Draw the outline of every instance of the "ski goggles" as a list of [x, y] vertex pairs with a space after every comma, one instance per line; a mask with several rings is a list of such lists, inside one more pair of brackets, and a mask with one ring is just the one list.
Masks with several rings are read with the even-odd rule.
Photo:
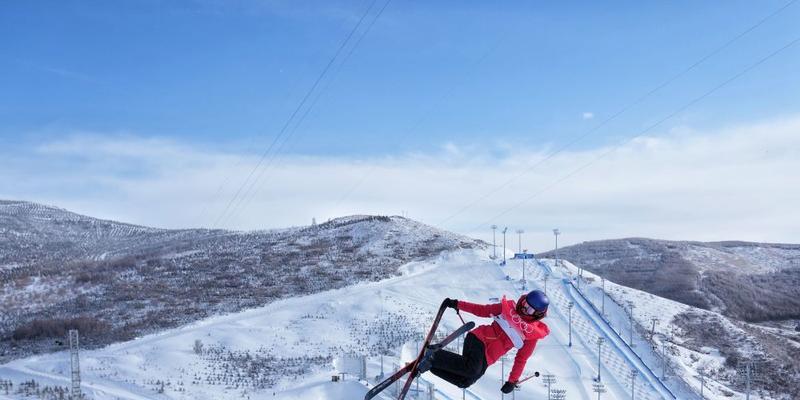
[[543, 318], [546, 314], [546, 310], [537, 310], [527, 303], [526, 299], [522, 299], [522, 311], [525, 315], [533, 317], [537, 320]]

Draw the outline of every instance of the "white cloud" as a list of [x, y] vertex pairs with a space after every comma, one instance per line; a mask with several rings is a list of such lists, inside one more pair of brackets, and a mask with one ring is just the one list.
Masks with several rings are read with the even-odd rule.
[[[609, 148], [560, 153], [502, 189], [495, 188], [546, 157], [546, 151], [518, 149], [497, 160], [474, 146], [445, 145], [438, 154], [419, 154], [356, 160], [343, 158], [294, 156], [276, 159], [252, 189], [244, 183], [258, 162], [258, 156], [208, 151], [166, 139], [123, 136], [78, 135], [42, 145], [28, 154], [5, 154], [0, 159], [0, 198], [26, 199], [60, 206], [89, 215], [160, 227], [188, 227], [211, 226], [219, 219], [226, 228], [253, 229], [299, 225], [353, 213], [400, 214], [404, 209], [413, 218], [436, 225], [477, 199], [484, 198], [446, 221], [442, 227], [491, 240], [490, 229], [475, 229], [484, 221], [526, 229], [525, 245], [535, 251], [551, 248], [553, 227], [562, 228], [560, 243], [629, 236], [701, 240], [741, 239], [759, 241], [800, 242], [800, 214], [796, 209], [800, 195], [800, 117], [707, 132], [678, 128], [668, 135], [640, 138], [599, 159]], [[240, 188], [246, 202], [234, 202], [233, 213], [222, 213]], [[338, 201], [355, 183], [364, 180], [343, 202]], [[491, 218], [508, 210], [501, 218]]]
[[582, 118], [585, 120], [593, 119], [594, 117], [594, 113], [590, 112], [583, 112], [582, 114]]

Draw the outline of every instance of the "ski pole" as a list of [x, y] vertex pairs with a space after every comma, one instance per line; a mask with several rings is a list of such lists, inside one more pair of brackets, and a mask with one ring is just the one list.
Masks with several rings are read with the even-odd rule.
[[463, 318], [460, 313], [460, 311], [456, 309], [456, 312], [458, 316], [462, 322], [462, 324], [466, 324], [465, 320]]
[[516, 384], [519, 386], [520, 385], [524, 382], [532, 378], [541, 376], [540, 375], [540, 374], [537, 370], [534, 374], [523, 379], [518, 381]]

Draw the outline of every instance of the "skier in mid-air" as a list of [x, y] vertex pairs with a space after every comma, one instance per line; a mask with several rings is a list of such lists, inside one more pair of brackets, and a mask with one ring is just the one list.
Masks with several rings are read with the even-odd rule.
[[537, 289], [521, 296], [516, 302], [503, 297], [499, 303], [483, 305], [447, 298], [445, 305], [458, 311], [464, 311], [480, 317], [493, 318], [494, 322], [488, 325], [479, 326], [468, 333], [464, 341], [462, 355], [441, 349], [431, 348], [420, 362], [418, 369], [419, 374], [429, 371], [435, 375], [461, 388], [469, 387], [483, 375], [488, 367], [497, 361], [513, 347], [518, 348], [513, 366], [507, 380], [500, 390], [504, 393], [510, 393], [517, 385], [528, 359], [532, 354], [538, 341], [549, 334], [549, 328], [542, 320], [546, 315], [549, 304], [549, 300], [545, 293]]

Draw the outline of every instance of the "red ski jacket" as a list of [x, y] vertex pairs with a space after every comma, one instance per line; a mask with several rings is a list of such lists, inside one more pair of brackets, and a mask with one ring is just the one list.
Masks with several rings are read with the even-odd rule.
[[[493, 304], [481, 305], [458, 300], [458, 309], [480, 317], [498, 317], [492, 324], [479, 326], [471, 331], [484, 345], [487, 365], [491, 365], [515, 346], [514, 341], [516, 339], [519, 345], [519, 339], [522, 338], [522, 345], [518, 350], [507, 381], [515, 383], [519, 380], [528, 359], [532, 355], [538, 340], [543, 338], [549, 334], [549, 327], [541, 321], [523, 322], [524, 331], [517, 327], [517, 331], [520, 337], [512, 339], [500, 324], [503, 314], [507, 317], [515, 315], [516, 301], [503, 299], [506, 303], [506, 310], [503, 309], [503, 302]], [[513, 331], [510, 336], [515, 336]]]

